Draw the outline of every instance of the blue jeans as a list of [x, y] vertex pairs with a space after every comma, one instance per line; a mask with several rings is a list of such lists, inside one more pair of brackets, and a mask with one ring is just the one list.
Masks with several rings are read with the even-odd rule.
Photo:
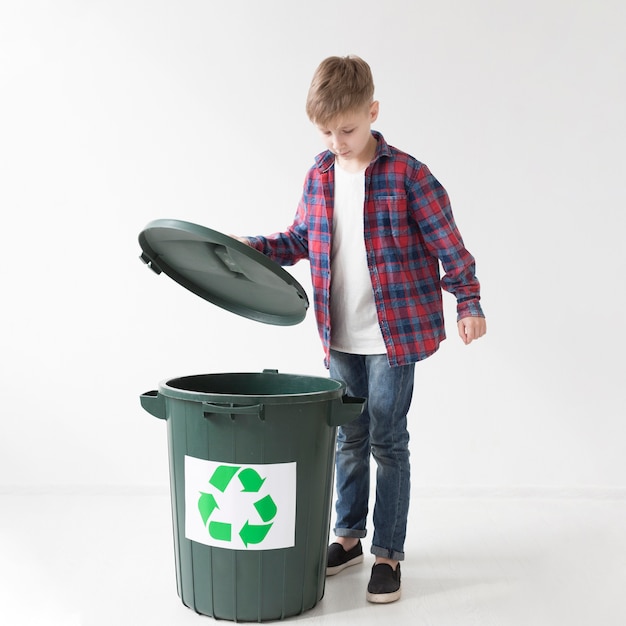
[[345, 382], [348, 395], [367, 398], [364, 410], [358, 418], [342, 426], [338, 429], [336, 460], [337, 521], [334, 531], [337, 537], [365, 537], [370, 489], [370, 452], [377, 464], [376, 483], [376, 499], [373, 514], [374, 531], [371, 550], [374, 555], [403, 561], [410, 493], [409, 434], [407, 428], [407, 415], [412, 398], [415, 364], [390, 368], [386, 355], [354, 355], [331, 350], [330, 377]]

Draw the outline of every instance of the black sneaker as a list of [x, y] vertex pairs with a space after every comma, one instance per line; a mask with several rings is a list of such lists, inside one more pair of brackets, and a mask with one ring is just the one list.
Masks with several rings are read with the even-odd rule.
[[389, 564], [383, 563], [373, 565], [370, 581], [368, 585], [366, 597], [367, 601], [374, 603], [388, 603], [393, 602], [399, 599], [401, 594], [400, 585], [401, 577], [400, 566], [399, 562], [395, 571]]
[[331, 576], [337, 574], [346, 568], [363, 562], [363, 553], [360, 539], [354, 548], [346, 551], [340, 543], [333, 543], [328, 547], [326, 576]]

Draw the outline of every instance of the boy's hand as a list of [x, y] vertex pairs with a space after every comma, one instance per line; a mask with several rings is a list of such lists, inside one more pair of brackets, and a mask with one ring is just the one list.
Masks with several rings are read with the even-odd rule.
[[470, 344], [475, 339], [482, 337], [486, 332], [486, 321], [484, 317], [465, 317], [458, 321], [457, 323], [459, 335], [466, 345]]
[[231, 238], [236, 240], [247, 245], [249, 245], [249, 240], [245, 237], [238, 236], [233, 234], [232, 234], [227, 235]]

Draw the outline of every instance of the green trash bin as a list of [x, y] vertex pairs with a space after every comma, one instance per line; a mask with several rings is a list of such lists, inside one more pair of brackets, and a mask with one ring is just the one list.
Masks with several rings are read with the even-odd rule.
[[[314, 607], [323, 596], [333, 483], [336, 427], [357, 417], [363, 409], [364, 399], [346, 397], [344, 383], [328, 378], [286, 374], [269, 369], [261, 373], [216, 373], [175, 378], [160, 383], [158, 389], [141, 395], [141, 404], [149, 413], [167, 422], [177, 589], [183, 603], [200, 614], [237, 621], [270, 621], [296, 615]], [[157, 274], [164, 273], [195, 294], [227, 310], [262, 322], [281, 325], [296, 324], [303, 320], [309, 303], [303, 288], [282, 268], [245, 244], [205, 227], [175, 220], [158, 220], [150, 223], [139, 236], [143, 261]]]
[[295, 615], [314, 607], [323, 596], [333, 481], [336, 427], [360, 415], [364, 400], [345, 396], [343, 383], [327, 378], [282, 374], [267, 370], [261, 373], [210, 374], [177, 378], [160, 383], [158, 390], [141, 395], [142, 406], [151, 414], [167, 421], [177, 586], [182, 602], [200, 614], [237, 621], [257, 621], [276, 620]]

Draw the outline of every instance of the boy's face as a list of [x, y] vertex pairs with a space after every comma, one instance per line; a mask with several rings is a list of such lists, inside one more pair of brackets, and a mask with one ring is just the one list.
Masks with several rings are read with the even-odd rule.
[[379, 103], [375, 101], [364, 108], [338, 117], [325, 125], [316, 124], [316, 125], [326, 147], [335, 154], [339, 165], [349, 170], [357, 170], [367, 166], [374, 156], [376, 148], [376, 141], [371, 132], [371, 124], [377, 119], [379, 108]]

